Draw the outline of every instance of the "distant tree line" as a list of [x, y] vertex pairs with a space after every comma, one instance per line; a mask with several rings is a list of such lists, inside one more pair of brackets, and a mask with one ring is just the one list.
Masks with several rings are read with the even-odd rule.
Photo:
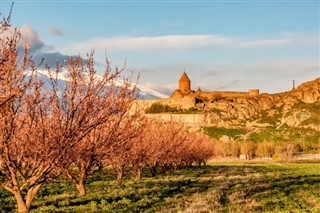
[[159, 103], [160, 102], [156, 102], [151, 105], [151, 106], [146, 109], [145, 108], [145, 113], [149, 114], [166, 113], [193, 113], [197, 112], [197, 109], [193, 107], [191, 107], [188, 109], [179, 109], [176, 107], [172, 107], [168, 105]]
[[271, 158], [277, 160], [288, 160], [293, 159], [296, 154], [303, 153], [319, 153], [320, 149], [320, 144], [311, 142], [298, 142], [300, 143], [290, 141], [276, 142], [264, 141], [260, 142], [246, 141], [216, 141], [212, 143], [214, 144], [213, 153], [214, 157], [218, 158], [225, 157], [234, 157], [238, 158], [241, 155], [249, 155], [253, 158]]

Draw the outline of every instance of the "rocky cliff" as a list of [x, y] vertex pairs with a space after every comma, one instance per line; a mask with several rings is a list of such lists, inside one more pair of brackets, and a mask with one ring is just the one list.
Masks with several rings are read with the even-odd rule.
[[287, 92], [276, 94], [261, 94], [256, 96], [242, 97], [219, 98], [204, 103], [202, 113], [206, 114], [210, 125], [221, 127], [239, 126], [248, 127], [275, 127], [277, 128], [286, 126], [304, 128], [311, 128], [316, 130], [320, 130], [320, 78], [318, 78], [313, 81], [306, 82], [295, 89]]

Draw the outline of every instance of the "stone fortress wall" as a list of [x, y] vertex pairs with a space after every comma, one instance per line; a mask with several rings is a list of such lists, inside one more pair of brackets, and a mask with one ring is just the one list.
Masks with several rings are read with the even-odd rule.
[[148, 108], [153, 104], [155, 103], [159, 103], [163, 105], [167, 105], [171, 107], [175, 107], [178, 109], [188, 109], [196, 106], [196, 99], [193, 97], [184, 97], [182, 98], [177, 99], [167, 98], [160, 99], [144, 100], [136, 100], [133, 104], [133, 108], [140, 111], [143, 111]]
[[146, 114], [146, 117], [155, 120], [162, 122], [164, 122], [173, 121], [178, 123], [182, 123], [187, 126], [191, 127], [208, 126], [212, 126], [213, 124], [211, 120], [209, 115], [203, 114], [198, 114], [200, 113], [194, 114], [175, 114], [161, 113], [159, 114]]
[[199, 95], [202, 97], [210, 99], [210, 98], [215, 97], [243, 97], [250, 96], [259, 95], [259, 90], [257, 89], [250, 89], [252, 90], [248, 90], [248, 92], [244, 92], [228, 91], [219, 91], [201, 92]]

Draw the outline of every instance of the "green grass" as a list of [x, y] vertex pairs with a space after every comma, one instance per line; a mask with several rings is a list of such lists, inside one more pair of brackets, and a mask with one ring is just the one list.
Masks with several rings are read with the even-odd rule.
[[[176, 212], [181, 211], [192, 212], [319, 212], [320, 206], [320, 164], [312, 163], [271, 163], [265, 164], [243, 163], [213, 163], [200, 169], [196, 167], [169, 173], [165, 175], [161, 175], [156, 178], [147, 177], [140, 182], [126, 179], [123, 186], [117, 186], [112, 173], [107, 170], [101, 173], [95, 173], [88, 181], [88, 194], [82, 198], [78, 196], [73, 186], [65, 181], [58, 181], [54, 183], [48, 184], [41, 188], [35, 200], [33, 207], [30, 212]], [[2, 189], [0, 189], [0, 212], [13, 212], [15, 208], [13, 197]]]
[[307, 142], [316, 143], [320, 142], [320, 132], [312, 129], [308, 129], [294, 128], [290, 127], [292, 128], [279, 128], [281, 129], [269, 128], [261, 129], [257, 132], [252, 134], [250, 137], [251, 140], [256, 141], [289, 141], [296, 142], [298, 143], [303, 141]]
[[[246, 140], [251, 140], [256, 142], [267, 141], [281, 142], [285, 141], [289, 141], [298, 143], [305, 142], [316, 143], [320, 143], [320, 132], [312, 129], [306, 129], [287, 127], [278, 129], [274, 128], [261, 128], [257, 131], [251, 134]], [[205, 133], [209, 135], [211, 138], [218, 139], [223, 135], [229, 136], [235, 139], [241, 138], [241, 135], [248, 133], [250, 131], [243, 129], [230, 129], [215, 127], [205, 127], [204, 129]]]
[[244, 129], [231, 129], [215, 127], [205, 127], [204, 129], [205, 133], [211, 137], [211, 138], [218, 139], [222, 136], [225, 135], [232, 137], [234, 139], [235, 139], [239, 138], [242, 134], [246, 134], [248, 131]]

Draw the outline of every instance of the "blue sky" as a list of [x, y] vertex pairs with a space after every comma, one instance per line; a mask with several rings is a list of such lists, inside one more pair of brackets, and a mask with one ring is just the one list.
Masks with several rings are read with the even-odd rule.
[[[204, 90], [236, 90], [245, 91], [252, 88], [258, 88], [263, 92], [273, 93], [291, 89], [293, 79], [299, 84], [308, 80], [312, 80], [320, 76], [319, 43], [320, 1], [191, 1], [110, 1], [105, 0], [97, 1], [64, 1], [60, 0], [50, 1], [20, 1], [16, 0], [13, 11], [12, 24], [21, 28], [25, 41], [34, 46], [34, 54], [38, 57], [46, 57], [49, 63], [69, 55], [84, 54], [94, 48], [96, 53], [96, 61], [103, 63], [106, 52], [113, 65], [121, 66], [126, 59], [127, 75], [131, 72], [140, 73], [139, 83], [165, 93], [170, 94], [177, 86], [177, 82], [184, 68], [191, 79], [193, 90], [200, 86]], [[8, 13], [11, 2], [0, 0], [1, 11], [4, 15]]]

